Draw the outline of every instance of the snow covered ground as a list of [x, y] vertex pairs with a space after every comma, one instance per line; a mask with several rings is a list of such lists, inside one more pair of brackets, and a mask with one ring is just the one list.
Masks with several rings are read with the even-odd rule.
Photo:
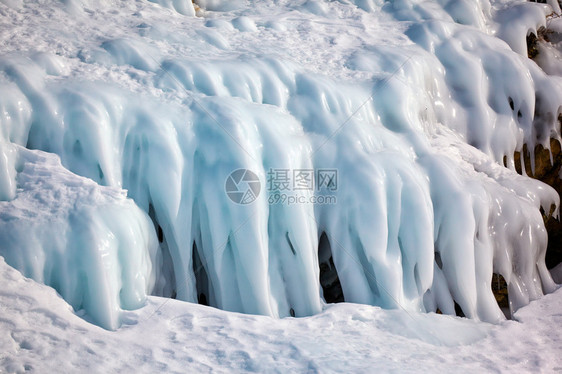
[[518, 310], [515, 316], [517, 321], [506, 321], [496, 325], [446, 315], [408, 313], [402, 310], [384, 310], [377, 307], [345, 303], [330, 306], [313, 317], [276, 319], [270, 317], [239, 314], [170, 299], [149, 297], [147, 307], [126, 313], [125, 323], [118, 331], [108, 331], [87, 322], [74, 314], [68, 304], [51, 289], [24, 277], [0, 259], [0, 332], [0, 372], [36, 372], [141, 373], [168, 372], [172, 373], [245, 372], [371, 373], [375, 372], [488, 373], [553, 373], [562, 371], [562, 288]]

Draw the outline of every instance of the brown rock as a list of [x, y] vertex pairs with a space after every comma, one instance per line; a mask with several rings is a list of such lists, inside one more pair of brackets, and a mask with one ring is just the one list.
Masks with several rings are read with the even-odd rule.
[[[551, 139], [550, 145], [552, 153], [552, 164], [551, 164], [549, 150], [540, 145], [535, 146], [535, 174], [532, 173], [530, 158], [527, 146], [523, 147], [525, 166], [526, 171], [529, 176], [539, 180], [551, 186], [557, 191], [559, 195], [562, 195], [562, 179], [560, 179], [560, 171], [562, 167], [562, 155], [560, 141]], [[543, 216], [548, 234], [548, 246], [546, 256], [546, 264], [549, 269], [562, 262], [562, 222], [552, 216], [551, 212], [544, 212]], [[515, 152], [515, 161], [517, 172], [521, 174], [520, 159], [520, 152]], [[562, 115], [558, 118], [562, 120]]]

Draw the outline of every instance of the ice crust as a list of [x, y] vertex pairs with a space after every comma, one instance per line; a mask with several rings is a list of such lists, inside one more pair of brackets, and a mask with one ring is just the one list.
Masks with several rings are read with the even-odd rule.
[[[0, 198], [1, 202], [0, 255], [24, 274], [52, 286], [76, 308], [84, 308], [102, 327], [116, 328], [120, 309], [139, 308], [146, 292], [196, 302], [203, 291], [210, 305], [226, 310], [283, 317], [312, 315], [321, 311], [324, 304], [319, 278], [318, 241], [326, 233], [346, 301], [417, 311], [436, 311], [455, 314], [454, 301], [468, 317], [494, 322], [504, 319], [490, 288], [492, 273], [500, 273], [507, 281], [512, 312], [556, 287], [544, 264], [547, 237], [540, 210], [558, 212], [559, 199], [553, 188], [515, 173], [514, 152], [560, 138], [562, 78], [548, 76], [526, 56], [525, 35], [544, 24], [548, 6], [517, 1], [375, 1], [305, 2], [277, 5], [281, 17], [272, 17], [269, 1], [225, 7], [228, 2], [199, 1], [207, 19], [198, 19], [184, 1], [158, 2], [181, 13], [175, 15], [149, 2], [136, 4], [145, 20], [111, 34], [76, 37], [63, 52], [21, 45], [0, 57]], [[338, 169], [337, 204], [270, 205], [265, 189], [252, 205], [235, 205], [223, 190], [229, 173], [242, 167], [258, 174], [265, 188], [268, 169]], [[74, 1], [63, 10], [82, 20], [91, 8], [107, 16], [109, 24], [121, 19], [104, 12], [110, 5]], [[26, 9], [4, 1], [0, 9], [15, 19]], [[40, 193], [56, 194], [61, 189], [62, 197], [34, 204]], [[51, 156], [25, 148], [57, 154], [67, 172]], [[161, 230], [161, 241], [156, 254], [156, 232]], [[117, 191], [124, 188], [136, 206]], [[194, 270], [194, 261], [203, 265], [204, 273]], [[324, 56], [323, 42], [333, 47]], [[17, 212], [23, 209], [33, 212], [27, 217]], [[130, 8], [121, 4], [120, 17]], [[188, 26], [191, 39], [182, 34]]]
[[113, 188], [100, 186], [91, 180], [76, 175], [63, 168], [58, 157], [53, 154], [28, 150], [16, 145], [11, 145], [10, 156], [14, 160], [16, 192], [11, 201], [0, 201], [0, 235], [2, 239], [0, 253], [16, 268], [26, 275], [53, 287], [77, 310], [83, 309], [95, 323], [110, 329], [116, 329], [120, 324], [121, 309], [136, 309], [144, 305], [147, 291], [153, 288], [155, 279], [152, 263], [156, 264], [157, 240], [149, 218], [146, 214], [136, 207], [123, 191]]

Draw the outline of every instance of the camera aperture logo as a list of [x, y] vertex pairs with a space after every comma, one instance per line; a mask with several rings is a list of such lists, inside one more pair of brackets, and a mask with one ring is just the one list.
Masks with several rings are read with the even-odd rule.
[[256, 200], [260, 193], [261, 189], [261, 183], [257, 174], [247, 169], [237, 169], [228, 176], [225, 182], [225, 190], [230, 200], [237, 204], [244, 205], [250, 204]]

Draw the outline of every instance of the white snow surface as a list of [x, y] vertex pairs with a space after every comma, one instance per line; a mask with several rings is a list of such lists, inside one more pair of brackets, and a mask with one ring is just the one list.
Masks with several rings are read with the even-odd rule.
[[[279, 317], [320, 314], [325, 304], [319, 279], [318, 239], [326, 233], [346, 301], [406, 310], [410, 313], [437, 311], [454, 315], [454, 300], [469, 318], [499, 323], [504, 317], [489, 288], [493, 273], [500, 273], [508, 282], [511, 312], [557, 288], [544, 264], [547, 237], [540, 210], [558, 212], [559, 197], [551, 187], [515, 173], [514, 152], [540, 144], [549, 147], [550, 138], [560, 139], [559, 115], [562, 111], [562, 77], [549, 76], [526, 56], [525, 35], [546, 24], [549, 5], [505, 0], [451, 1], [318, 1], [201, 1], [197, 16], [188, 1], [1, 0], [0, 5], [0, 197], [5, 212], [33, 208], [33, 196], [16, 156], [45, 157], [37, 150], [57, 154], [69, 174], [57, 180], [59, 165], [45, 189], [78, 190], [62, 197], [60, 213], [52, 202], [40, 202], [68, 222], [52, 223], [49, 214], [2, 216], [0, 254], [22, 273], [56, 288], [73, 306], [107, 329], [115, 329], [129, 314], [124, 311], [141, 305], [149, 293], [194, 302], [202, 292], [212, 306], [231, 311]], [[276, 192], [264, 190], [269, 169], [338, 169], [337, 204], [268, 204], [268, 198]], [[224, 192], [225, 180], [233, 170], [249, 168], [261, 178], [262, 192], [251, 205], [235, 205]], [[87, 235], [68, 233], [77, 220], [72, 201], [81, 201], [82, 187], [110, 197], [123, 188], [136, 205], [122, 197], [114, 201], [118, 214], [93, 201], [86, 215]], [[80, 271], [81, 255], [99, 249], [104, 262], [87, 262]], [[53, 263], [68, 268], [63, 277], [51, 276]], [[103, 284], [107, 292], [92, 294], [85, 285]], [[163, 241], [152, 253], [158, 230]], [[198, 257], [205, 272], [193, 270]], [[139, 315], [148, 314], [153, 298]], [[232, 318], [215, 310], [208, 314]], [[307, 191], [306, 197], [327, 192]], [[343, 305], [328, 310], [355, 309]], [[251, 321], [270, 321], [249, 316]], [[193, 305], [195, 311], [210, 311]]]
[[333, 304], [315, 316], [276, 320], [271, 317], [239, 314], [171, 299], [149, 297], [145, 308], [126, 313], [123, 326], [117, 331], [108, 331], [88, 323], [74, 314], [71, 308], [54, 290], [26, 278], [5, 263], [0, 256], [0, 281], [3, 285], [0, 296], [0, 330], [7, 333], [0, 334], [0, 371], [10, 372], [167, 373], [231, 373], [257, 372], [262, 373], [328, 373], [335, 372], [352, 373], [395, 372], [468, 373], [481, 372], [514, 373], [559, 372], [562, 368], [562, 357], [559, 344], [562, 338], [562, 330], [557, 328], [562, 322], [562, 289], [529, 304], [515, 313], [515, 321], [505, 321], [497, 325], [461, 318], [430, 313], [422, 314], [349, 303]]

